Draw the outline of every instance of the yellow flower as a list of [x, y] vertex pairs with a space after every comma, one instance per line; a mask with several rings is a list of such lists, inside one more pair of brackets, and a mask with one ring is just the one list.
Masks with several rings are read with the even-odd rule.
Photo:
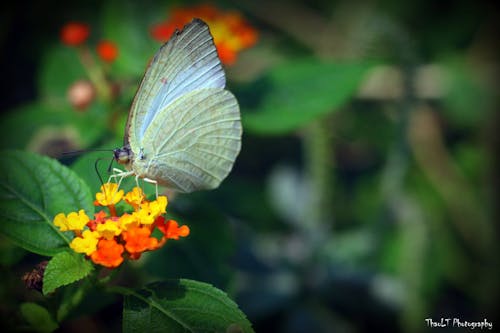
[[159, 196], [156, 200], [152, 201], [149, 203], [149, 207], [151, 211], [151, 213], [154, 217], [155, 218], [164, 213], [166, 213], [167, 200], [167, 196]]
[[82, 235], [82, 237], [75, 237], [70, 244], [70, 246], [75, 252], [82, 253], [89, 255], [96, 251], [99, 235], [96, 231], [85, 230]]
[[139, 223], [147, 225], [151, 225], [154, 221], [156, 217], [152, 214], [149, 203], [145, 203], [143, 204], [142, 204], [139, 210], [140, 211], [133, 212], [132, 215], [135, 218], [139, 221]]
[[84, 210], [80, 210], [78, 213], [72, 212], [66, 216], [64, 213], [57, 214], [54, 219], [53, 223], [60, 228], [61, 231], [69, 231], [67, 230], [79, 231], [83, 230], [84, 226], [90, 221], [89, 217], [85, 214]]
[[104, 206], [108, 206], [113, 205], [119, 202], [122, 198], [124, 194], [124, 190], [118, 190], [118, 184], [114, 183], [107, 183], [101, 186], [101, 192], [96, 193], [96, 201], [99, 205]]
[[157, 217], [166, 212], [167, 200], [166, 196], [159, 196], [156, 200], [149, 202], [145, 202], [140, 205], [140, 209], [132, 213], [132, 214], [141, 224], [150, 225], [154, 222]]
[[103, 224], [98, 224], [96, 229], [100, 236], [105, 238], [109, 240], [113, 239], [114, 236], [118, 236], [121, 232], [123, 230], [121, 230], [116, 222], [110, 219], [109, 219]]
[[141, 188], [137, 187], [134, 187], [133, 190], [127, 193], [124, 198], [127, 203], [134, 207], [134, 209], [137, 209], [142, 202], [144, 201], [145, 197], [144, 193]]
[[119, 218], [120, 228], [123, 230], [127, 230], [130, 228], [131, 228], [139, 226], [139, 222], [136, 217], [130, 214], [125, 213]]
[[66, 214], [62, 213], [59, 213], [54, 217], [53, 224], [58, 227], [62, 231], [67, 231], [69, 230], [67, 221]]

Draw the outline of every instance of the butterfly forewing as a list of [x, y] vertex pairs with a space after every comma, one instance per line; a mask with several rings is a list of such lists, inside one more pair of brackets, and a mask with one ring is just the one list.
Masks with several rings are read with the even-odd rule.
[[179, 97], [194, 90], [208, 88], [218, 88], [223, 89], [225, 85], [225, 77], [212, 37], [206, 24], [199, 19], [195, 19], [180, 32], [176, 31], [170, 40], [164, 44], [154, 57], [147, 70], [132, 104], [125, 135], [125, 144], [129, 144], [134, 152], [138, 149], [141, 141], [148, 127], [152, 123], [158, 112], [166, 107]]
[[238, 104], [233, 95], [226, 90], [214, 89], [203, 89], [191, 92], [181, 96], [159, 112], [155, 119], [148, 127], [144, 135], [144, 161], [138, 161], [133, 165], [137, 174], [144, 174], [149, 178], [155, 179], [161, 184], [183, 192], [190, 192], [196, 190], [216, 188], [230, 171], [235, 159], [241, 149], [241, 135], [242, 131]]

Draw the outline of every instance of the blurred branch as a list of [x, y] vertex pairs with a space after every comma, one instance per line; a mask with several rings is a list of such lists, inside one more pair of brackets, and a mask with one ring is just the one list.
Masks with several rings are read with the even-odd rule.
[[423, 296], [425, 285], [424, 277], [426, 273], [426, 258], [429, 254], [429, 229], [425, 222], [424, 214], [422, 208], [414, 198], [405, 193], [401, 193], [399, 197], [393, 197], [390, 203], [391, 209], [397, 217], [402, 239], [401, 256], [399, 263], [401, 277], [404, 282], [405, 288], [404, 301], [406, 310], [402, 312], [401, 324], [409, 332], [421, 332], [421, 321], [427, 314], [428, 300]]
[[104, 102], [109, 102], [111, 97], [111, 90], [108, 82], [105, 77], [103, 70], [95, 61], [92, 54], [87, 46], [83, 46], [85, 47], [80, 48], [78, 53], [81, 61], [86, 70], [90, 80], [94, 85], [99, 96]]
[[[405, 92], [404, 87], [404, 82], [403, 69], [397, 66], [380, 65], [374, 67], [367, 75], [365, 79], [359, 88], [357, 97], [362, 99], [381, 100], [400, 100], [403, 96]], [[447, 80], [447, 71], [442, 67], [435, 64], [421, 65], [415, 69], [412, 78], [411, 87], [414, 97], [420, 99], [438, 99], [444, 97], [448, 88], [446, 84]]]
[[458, 231], [471, 249], [477, 254], [484, 258], [487, 253], [492, 250], [491, 226], [487, 223], [487, 216], [481, 208], [483, 206], [474, 194], [475, 192], [460, 172], [446, 149], [441, 130], [438, 124], [438, 120], [429, 106], [421, 105], [413, 114], [410, 121], [409, 138], [412, 151], [418, 164], [434, 187], [443, 198]]

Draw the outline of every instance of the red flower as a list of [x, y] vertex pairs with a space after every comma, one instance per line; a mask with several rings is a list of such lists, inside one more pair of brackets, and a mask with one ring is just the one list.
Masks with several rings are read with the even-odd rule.
[[62, 42], [69, 46], [77, 46], [83, 44], [88, 38], [90, 33], [90, 29], [88, 25], [83, 23], [77, 22], [70, 22], [65, 24], [61, 30], [60, 37]]
[[101, 59], [107, 62], [112, 62], [117, 58], [118, 54], [118, 49], [115, 43], [114, 43], [110, 41], [102, 40], [97, 46], [97, 52]]

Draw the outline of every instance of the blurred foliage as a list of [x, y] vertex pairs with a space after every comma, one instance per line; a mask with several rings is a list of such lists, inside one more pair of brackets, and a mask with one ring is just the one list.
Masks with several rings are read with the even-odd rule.
[[[260, 31], [258, 45], [242, 53], [235, 65], [228, 68], [228, 87], [239, 99], [244, 127], [243, 149], [229, 178], [215, 191], [169, 196], [169, 212], [192, 229], [190, 237], [124, 268], [118, 278], [123, 285], [142, 285], [148, 282], [180, 277], [203, 281], [225, 290], [249, 318], [257, 332], [357, 332], [378, 330], [388, 332], [418, 332], [429, 330], [424, 318], [497, 321], [499, 268], [498, 253], [498, 182], [498, 114], [498, 19], [487, 3], [422, 1], [416, 2], [380, 1], [376, 3], [339, 1], [218, 1], [216, 6], [238, 11]], [[128, 109], [149, 60], [159, 46], [148, 33], [151, 25], [165, 19], [173, 3], [165, 1], [79, 1], [63, 4], [52, 2], [7, 5], [2, 17], [2, 91], [1, 148], [18, 148], [58, 158], [84, 180], [94, 194], [100, 183], [94, 164], [105, 179], [112, 152], [97, 152], [67, 156], [61, 153], [82, 149], [113, 149], [121, 145]], [[49, 313], [32, 302], [41, 301], [41, 295], [23, 289], [20, 277], [40, 259], [20, 249], [2, 236], [0, 240], [2, 274], [0, 287], [2, 324], [10, 327], [43, 322], [48, 331], [56, 325]], [[57, 38], [61, 27], [70, 20], [87, 21], [92, 30], [89, 46], [104, 38], [117, 43], [119, 56], [113, 64], [101, 63], [90, 47], [89, 55], [100, 74], [92, 73], [73, 48], [62, 45]], [[97, 295], [70, 314], [61, 331], [69, 331], [78, 326], [99, 331], [120, 329], [121, 302]], [[68, 99], [68, 88], [79, 79], [111, 84], [110, 94], [97, 94], [88, 107], [76, 110]], [[4, 230], [12, 221], [4, 211], [0, 215]], [[38, 173], [36, 161], [30, 161], [34, 179]], [[154, 187], [146, 187], [146, 193], [154, 193]]]

